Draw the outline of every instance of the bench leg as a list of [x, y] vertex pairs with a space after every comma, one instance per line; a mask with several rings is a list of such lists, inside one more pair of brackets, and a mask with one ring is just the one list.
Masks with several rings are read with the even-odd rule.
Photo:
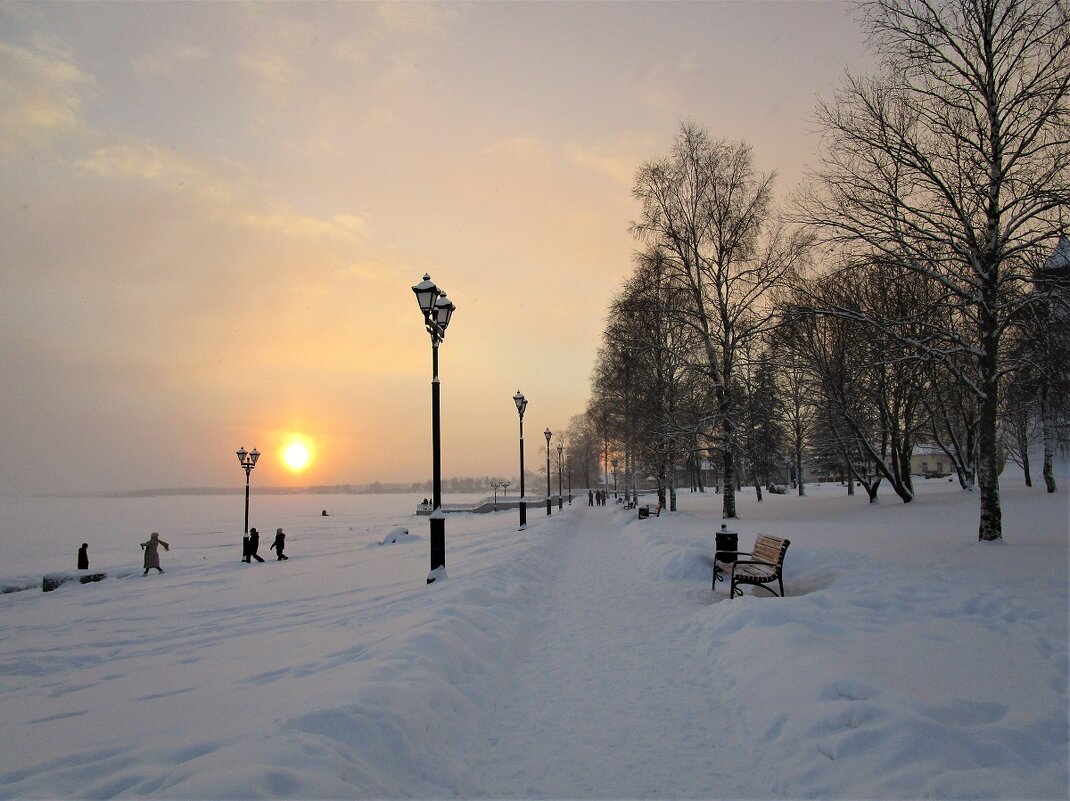
[[716, 589], [716, 585], [717, 581], [724, 582], [728, 581], [728, 575], [725, 571], [721, 569], [715, 564], [713, 571], [713, 578], [711, 586], [712, 591]]

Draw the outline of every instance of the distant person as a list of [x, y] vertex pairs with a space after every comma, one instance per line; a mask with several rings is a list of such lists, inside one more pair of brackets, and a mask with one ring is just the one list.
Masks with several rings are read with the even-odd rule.
[[153, 532], [150, 538], [147, 542], [141, 543], [141, 547], [144, 551], [144, 571], [143, 575], [148, 575], [149, 569], [154, 568], [160, 573], [164, 572], [160, 566], [158, 550], [158, 545], [163, 545], [165, 551], [169, 551], [169, 544], [161, 539], [160, 540], [158, 532]]
[[286, 560], [289, 558], [284, 554], [285, 542], [285, 535], [282, 528], [278, 528], [276, 534], [275, 538], [270, 548], [276, 551], [277, 555], [277, 560]]
[[83, 543], [78, 551], [77, 562], [77, 569], [81, 570], [85, 570], [89, 568], [88, 557], [88, 543]]
[[594, 491], [589, 489], [588, 494], [588, 506], [594, 506]]
[[251, 563], [251, 559], [256, 559], [258, 562], [263, 563], [264, 559], [258, 555], [259, 541], [259, 534], [256, 528], [254, 527], [249, 530], [249, 552], [245, 561]]

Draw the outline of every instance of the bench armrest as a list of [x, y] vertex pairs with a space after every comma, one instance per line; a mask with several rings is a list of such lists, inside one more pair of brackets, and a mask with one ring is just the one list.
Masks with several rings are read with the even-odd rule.
[[753, 552], [747, 552], [731, 550], [721, 550], [715, 549], [715, 556], [723, 554], [728, 555], [753, 555]]

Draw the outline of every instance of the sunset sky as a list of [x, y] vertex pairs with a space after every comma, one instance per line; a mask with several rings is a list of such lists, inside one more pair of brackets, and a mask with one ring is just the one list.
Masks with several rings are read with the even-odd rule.
[[[750, 142], [761, 169], [778, 171], [778, 196], [786, 200], [819, 148], [812, 120], [815, 98], [831, 96], [845, 71], [873, 71], [857, 24], [840, 3], [4, 3], [0, 15], [0, 494], [242, 485], [238, 446], [262, 451], [253, 486], [418, 481], [430, 478], [430, 347], [411, 288], [427, 271], [458, 306], [441, 352], [444, 475], [516, 475], [518, 419], [511, 397], [518, 388], [527, 395], [528, 464], [536, 464], [544, 427], [561, 430], [584, 408], [609, 298], [631, 268], [632, 179], [641, 162], [667, 153], [681, 120], [695, 121], [719, 137]], [[292, 474], [281, 457], [296, 434], [311, 451], [307, 470]]]

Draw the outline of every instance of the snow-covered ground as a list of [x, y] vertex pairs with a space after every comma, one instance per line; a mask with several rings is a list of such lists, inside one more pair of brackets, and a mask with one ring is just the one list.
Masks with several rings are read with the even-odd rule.
[[[6, 500], [0, 503], [1, 583], [13, 587], [74, 566], [78, 545], [88, 541], [92, 569], [110, 572], [106, 581], [0, 595], [0, 798], [476, 797], [601, 798], [1066, 798], [1068, 793], [1068, 494], [1026, 488], [1012, 475], [1003, 479], [1004, 543], [976, 542], [977, 498], [944, 481], [919, 482], [919, 500], [906, 506], [890, 497], [874, 507], [838, 486], [809, 486], [807, 496], [741, 496], [740, 545], [747, 546], [759, 530], [792, 539], [785, 563], [787, 599], [758, 594], [730, 600], [723, 585], [710, 591], [710, 562], [721, 497], [683, 494], [679, 512], [640, 522], [632, 512], [577, 503], [549, 518], [535, 506], [526, 532], [516, 532], [516, 511], [447, 517], [447, 580], [428, 586], [427, 519], [412, 516], [416, 499], [405, 496], [269, 496], [253, 498], [253, 523], [262, 531], [264, 564], [240, 563], [241, 498]], [[141, 576], [139, 543], [154, 529], [172, 546], [161, 558], [166, 574]], [[266, 549], [278, 525], [287, 530], [289, 562], [276, 562]], [[379, 544], [398, 525], [412, 533], [395, 544]]]

